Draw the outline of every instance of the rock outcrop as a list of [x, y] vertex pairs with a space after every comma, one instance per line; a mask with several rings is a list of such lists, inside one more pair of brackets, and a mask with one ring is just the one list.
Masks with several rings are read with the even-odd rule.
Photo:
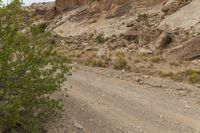
[[169, 25], [169, 27], [173, 30], [177, 28], [190, 29], [192, 27], [196, 27], [196, 26], [200, 21], [200, 1], [198, 0], [194, 0], [188, 4], [187, 5], [183, 7], [179, 10], [172, 14], [166, 17], [166, 19], [165, 19], [161, 22], [160, 26], [165, 25]]
[[[85, 10], [84, 14], [98, 16], [103, 16], [106, 18], [111, 18], [121, 16], [127, 13], [129, 10], [131, 6], [131, 5], [136, 3], [144, 6], [151, 5], [165, 0], [56, 0], [55, 2], [55, 6], [49, 13], [48, 11], [48, 16], [54, 16], [63, 12], [69, 11], [73, 9], [77, 8], [81, 6], [87, 6], [86, 10]], [[94, 15], [97, 14], [99, 15]], [[51, 18], [53, 17], [48, 17]]]
[[154, 49], [158, 50], [162, 50], [168, 47], [169, 45], [173, 40], [173, 34], [171, 30], [170, 30], [168, 25], [165, 25], [159, 28], [160, 34], [157, 39], [155, 44], [155, 48]]
[[35, 3], [31, 4], [31, 7], [30, 7], [33, 14], [34, 15], [46, 15], [48, 11], [49, 13], [50, 9], [51, 11], [55, 4], [54, 2], [49, 2], [47, 3]]
[[187, 4], [188, 4], [193, 0], [168, 0], [164, 5], [162, 9], [162, 11], [168, 15], [172, 14], [182, 7], [186, 5]]
[[61, 12], [68, 10], [70, 10], [86, 2], [86, 0], [56, 0], [55, 3], [56, 9]]
[[125, 1], [118, 0], [87, 0], [56, 0], [55, 5], [56, 9], [60, 12], [68, 11], [80, 6], [84, 6], [82, 5], [88, 6], [87, 10], [87, 14], [101, 14], [101, 13], [109, 11], [106, 16], [108, 18], [109, 18], [122, 15], [128, 11], [131, 0], [123, 0]]
[[184, 60], [191, 60], [195, 59], [200, 58], [200, 36], [198, 36], [190, 40], [184, 44], [175, 48], [166, 54], [166, 57], [171, 60], [171, 59]]

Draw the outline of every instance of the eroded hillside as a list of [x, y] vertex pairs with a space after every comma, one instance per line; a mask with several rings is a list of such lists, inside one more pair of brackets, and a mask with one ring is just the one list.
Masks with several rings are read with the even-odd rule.
[[200, 38], [199, 34], [200, 28], [200, 4], [199, 0], [123, 0], [102, 0], [98, 1], [94, 0], [56, 0], [54, 5], [44, 16], [49, 23], [49, 24], [46, 30], [50, 30], [55, 34], [61, 36], [62, 38], [58, 43], [61, 50], [66, 56], [74, 62], [86, 65], [98, 67], [106, 67], [143, 73], [157, 76], [166, 77], [179, 81], [200, 82], [200, 74], [199, 70], [200, 62]]

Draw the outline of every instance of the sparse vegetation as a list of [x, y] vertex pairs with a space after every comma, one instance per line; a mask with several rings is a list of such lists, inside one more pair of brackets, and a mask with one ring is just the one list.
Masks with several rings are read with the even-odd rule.
[[171, 79], [175, 81], [179, 81], [177, 82], [183, 81], [183, 77], [178, 73], [174, 73], [171, 75]]
[[91, 65], [94, 67], [105, 67], [105, 63], [101, 60], [103, 59], [95, 58], [91, 60]]
[[185, 80], [189, 82], [194, 84], [199, 83], [200, 83], [200, 72], [196, 70], [191, 69], [181, 72], [174, 73], [172, 72], [161, 72], [158, 74], [162, 77], [169, 77], [174, 80], [177, 81], [183, 81]]
[[119, 70], [126, 69], [128, 68], [128, 64], [126, 59], [124, 53], [120, 52], [118, 52], [115, 54], [115, 58], [113, 64], [114, 62], [114, 68]]
[[199, 72], [195, 70], [191, 70], [193, 69], [189, 70], [188, 69], [187, 74], [188, 80], [192, 83], [200, 83], [200, 72]]
[[109, 39], [105, 38], [102, 34], [96, 37], [96, 42], [99, 44], [101, 44], [107, 41]]
[[171, 72], [165, 72], [161, 71], [160, 70], [159, 75], [164, 78], [167, 77], [172, 77], [173, 73]]
[[141, 21], [145, 23], [147, 26], [149, 24], [149, 20], [150, 16], [149, 14], [139, 14], [137, 20], [138, 22], [142, 22]]
[[150, 58], [150, 61], [153, 63], [159, 63], [161, 60], [162, 59], [158, 56], [154, 56]]
[[139, 60], [147, 61], [148, 59], [148, 54], [144, 53], [139, 53], [136, 55], [138, 59]]
[[43, 22], [43, 23], [38, 24], [38, 28], [39, 28], [41, 32], [45, 32], [46, 28], [48, 27], [48, 23], [47, 22]]

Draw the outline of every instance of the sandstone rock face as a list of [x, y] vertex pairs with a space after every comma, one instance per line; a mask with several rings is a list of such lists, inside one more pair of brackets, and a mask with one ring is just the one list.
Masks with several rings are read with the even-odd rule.
[[179, 5], [178, 1], [176, 0], [170, 0], [163, 6], [162, 11], [168, 15], [172, 14], [173, 13], [178, 9]]
[[[153, 28], [149, 28], [142, 23], [141, 25], [134, 21], [137, 17], [137, 13], [142, 14], [142, 12], [137, 10], [141, 10], [145, 9], [145, 6], [148, 6], [148, 9], [153, 9], [149, 7], [157, 8], [157, 4], [162, 7], [161, 3], [165, 0], [86, 0], [80, 1], [76, 0], [68, 4], [67, 2], [62, 4], [62, 0], [56, 0], [56, 9], [61, 11], [57, 14], [61, 14], [60, 17], [55, 18], [53, 24], [48, 28], [54, 30], [54, 32], [64, 37], [69, 36], [75, 36], [80, 35], [85, 33], [90, 34], [90, 33], [99, 34], [103, 33], [106, 37], [114, 35], [118, 35], [125, 34], [125, 32], [129, 30], [129, 28], [136, 27], [134, 31], [141, 31], [143, 32], [136, 32], [141, 34], [139, 36], [136, 40], [136, 43], [141, 44], [145, 44], [151, 41], [155, 36]], [[149, 19], [150, 23], [157, 23], [153, 19]], [[126, 27], [126, 23], [132, 21], [134, 22]], [[65, 0], [69, 2], [71, 0]], [[155, 10], [158, 12], [161, 10]], [[135, 27], [133, 23], [137, 25]], [[156, 5], [156, 7], [153, 6]], [[47, 15], [50, 16], [52, 15]]]
[[167, 58], [170, 59], [186, 60], [191, 60], [195, 59], [200, 58], [200, 36], [198, 36], [194, 38], [187, 42], [181, 46], [178, 46], [180, 47], [174, 49], [167, 54]]
[[167, 48], [172, 41], [173, 36], [172, 33], [164, 31], [163, 31], [158, 38], [156, 42], [155, 49], [161, 50]]
[[107, 12], [106, 18], [110, 18], [120, 16], [126, 13], [131, 5], [131, 4], [136, 3], [142, 4], [145, 5], [149, 5], [163, 1], [163, 0], [127, 0], [56, 0], [55, 5], [56, 9], [60, 12], [67, 11], [71, 10], [82, 5], [86, 5], [89, 6], [87, 11], [90, 13], [100, 13]]
[[173, 30], [177, 28], [190, 29], [192, 27], [196, 27], [196, 26], [200, 21], [200, 1], [198, 0], [193, 0], [192, 2], [186, 5], [179, 10], [172, 14], [166, 17], [166, 19], [165, 19], [161, 22], [160, 26], [168, 24], [170, 28], [171, 29]]
[[107, 18], [111, 18], [117, 16], [119, 16], [125, 14], [128, 9], [129, 5], [131, 0], [122, 0], [124, 1], [118, 0], [84, 0], [56, 0], [55, 5], [56, 5], [56, 9], [60, 12], [67, 11], [71, 10], [82, 5], [86, 5], [88, 6], [87, 11], [88, 14], [92, 14], [103, 13], [105, 11], [109, 11], [106, 16]]
[[[125, 1], [117, 0], [102, 0], [98, 1], [94, 0], [56, 0], [56, 8], [61, 11], [69, 10], [81, 5], [86, 4], [87, 4], [91, 5], [91, 9], [92, 7], [93, 6], [98, 4], [99, 8], [103, 9], [101, 10], [106, 10], [110, 9], [113, 5], [118, 4], [128, 3], [126, 2], [131, 0], [123, 0]], [[92, 5], [90, 4], [94, 4]]]
[[[118, 17], [122, 16], [128, 12], [131, 7], [131, 5], [136, 4], [136, 3], [143, 6], [150, 6], [161, 2], [165, 0], [162, 0], [121, 0], [56, 0], [55, 3], [54, 7], [49, 11], [47, 13], [46, 18], [49, 19], [53, 19], [56, 15], [75, 9], [79, 8], [81, 6], [85, 6], [87, 7], [83, 14], [88, 15], [85, 17], [89, 16], [103, 16], [106, 18], [111, 18]], [[81, 13], [80, 15], [82, 15]], [[82, 16], [84, 17], [86, 16]]]
[[55, 4], [57, 9], [57, 10], [62, 11], [69, 10], [74, 8], [79, 5], [84, 3], [86, 0], [56, 0]]

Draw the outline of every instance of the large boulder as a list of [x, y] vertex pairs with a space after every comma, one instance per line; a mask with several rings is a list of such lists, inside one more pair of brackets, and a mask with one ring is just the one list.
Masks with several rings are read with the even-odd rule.
[[156, 42], [155, 49], [162, 50], [168, 47], [169, 45], [172, 41], [172, 33], [164, 32], [162, 32], [158, 38]]
[[171, 30], [170, 30], [168, 25], [164, 25], [158, 29], [160, 33], [160, 34], [156, 41], [154, 49], [161, 50], [162, 50], [168, 47], [169, 45], [173, 40], [173, 34]]
[[171, 60], [171, 59], [182, 60], [191, 60], [195, 59], [200, 58], [200, 36], [198, 36], [190, 40], [184, 44], [175, 48], [170, 51], [165, 55], [166, 57], [167, 58]]

